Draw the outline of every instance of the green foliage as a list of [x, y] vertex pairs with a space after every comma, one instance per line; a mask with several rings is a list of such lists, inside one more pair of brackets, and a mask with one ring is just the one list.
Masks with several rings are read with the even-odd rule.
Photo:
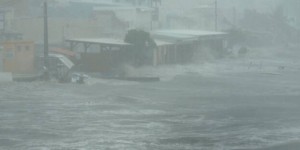
[[125, 37], [124, 41], [133, 45], [131, 48], [131, 54], [133, 58], [132, 60], [134, 61], [134, 65], [138, 65], [139, 66], [149, 63], [151, 59], [152, 50], [157, 47], [157, 46], [154, 40], [153, 40], [148, 32], [142, 30], [132, 29], [133, 30], [129, 30]]
[[129, 30], [125, 37], [124, 41], [128, 43], [130, 43], [138, 47], [143, 49], [148, 48], [155, 48], [156, 46], [156, 44], [154, 40], [153, 40], [148, 32], [142, 30], [132, 29], [133, 30]]

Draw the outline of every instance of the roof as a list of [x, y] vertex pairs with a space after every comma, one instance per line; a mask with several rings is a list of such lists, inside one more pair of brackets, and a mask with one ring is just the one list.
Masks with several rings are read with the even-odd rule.
[[[72, 42], [82, 43], [93, 44], [100, 44], [114, 46], [128, 46], [132, 45], [132, 44], [124, 42], [124, 41], [120, 39], [115, 39], [101, 38], [98, 38], [94, 39], [69, 39], [65, 41]], [[175, 43], [168, 42], [163, 40], [155, 39], [155, 42], [157, 46], [165, 46], [174, 44]], [[52, 51], [54, 51], [58, 53], [64, 54], [68, 56], [71, 56], [72, 54], [68, 52], [66, 52], [70, 50], [58, 49], [52, 49]]]
[[163, 46], [172, 45], [173, 43], [168, 42], [160, 40], [155, 39], [155, 42], [157, 46]]
[[51, 48], [50, 51], [53, 52], [61, 54], [72, 57], [75, 57], [76, 55], [76, 53], [67, 49], [59, 48]]
[[85, 39], [81, 38], [83, 39], [68, 39], [65, 41], [72, 42], [82, 43], [93, 44], [100, 44], [112, 46], [128, 46], [132, 44], [130, 44], [118, 39], [100, 38], [83, 38]]
[[207, 31], [197, 30], [159, 30], [152, 32], [153, 36], [160, 39], [167, 39], [173, 41], [183, 41], [194, 40], [198, 40], [199, 38], [216, 37], [221, 37], [227, 33], [223, 32]]
[[66, 57], [64, 55], [58, 54], [49, 54], [49, 57], [56, 57], [57, 58], [63, 63], [70, 69], [74, 66], [74, 63]]
[[128, 6], [108, 6], [104, 7], [102, 6], [98, 6], [100, 7], [96, 7], [95, 6], [94, 11], [104, 11], [119, 10], [133, 10], [148, 11], [153, 11], [153, 9], [148, 7], [144, 7]]

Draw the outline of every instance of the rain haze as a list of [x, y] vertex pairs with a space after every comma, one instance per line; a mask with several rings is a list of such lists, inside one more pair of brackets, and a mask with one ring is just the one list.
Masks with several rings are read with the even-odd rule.
[[300, 150], [300, 0], [294, 0], [0, 0], [0, 149], [7, 150], [196, 150]]

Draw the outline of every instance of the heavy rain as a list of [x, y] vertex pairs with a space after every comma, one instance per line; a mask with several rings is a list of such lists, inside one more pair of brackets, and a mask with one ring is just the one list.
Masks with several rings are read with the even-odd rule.
[[0, 149], [7, 150], [196, 150], [300, 150], [300, 0], [294, 0], [0, 0]]

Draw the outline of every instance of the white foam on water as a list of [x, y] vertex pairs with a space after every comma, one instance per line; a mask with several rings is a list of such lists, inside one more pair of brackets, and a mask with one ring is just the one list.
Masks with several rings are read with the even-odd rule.
[[[56, 85], [58, 84], [43, 86], [44, 83], [24, 84], [22, 83], [15, 86], [2, 86], [4, 90], [1, 94], [5, 97], [14, 99], [17, 105], [10, 104], [5, 101], [1, 103], [5, 106], [18, 107], [32, 111], [24, 112], [30, 115], [42, 117], [48, 116], [41, 121], [54, 123], [48, 127], [37, 123], [47, 133], [52, 131], [57, 132], [62, 136], [66, 135], [70, 135], [61, 141], [50, 137], [45, 137], [54, 141], [44, 140], [32, 139], [33, 142], [18, 142], [22, 149], [90, 149], [139, 149], [155, 149], [188, 149], [202, 149], [225, 150], [234, 149], [257, 148], [288, 142], [294, 140], [299, 140], [300, 136], [300, 128], [294, 127], [284, 126], [282, 122], [275, 123], [275, 127], [270, 127], [270, 129], [260, 128], [261, 122], [255, 122], [256, 127], [246, 124], [240, 128], [232, 128], [229, 132], [226, 127], [244, 120], [236, 120], [230, 117], [226, 118], [217, 119], [205, 114], [208, 111], [217, 111], [224, 107], [228, 109], [228, 106], [220, 106], [213, 104], [214, 107], [203, 108], [199, 105], [202, 113], [195, 112], [197, 115], [190, 114], [189, 109], [175, 112], [170, 112], [168, 106], [160, 105], [161, 100], [172, 107], [173, 101], [163, 101], [173, 96], [160, 97], [156, 100], [152, 97], [147, 97], [146, 93], [150, 95], [160, 91], [174, 94], [176, 96], [176, 90], [171, 91], [166, 87], [161, 87], [158, 85], [149, 88], [158, 89], [153, 92], [149, 91], [135, 91], [142, 85], [135, 82], [95, 79], [91, 78], [88, 82], [88, 86], [75, 85]], [[297, 77], [297, 67], [299, 63], [293, 60], [283, 60], [271, 59], [279, 56], [274, 55], [267, 57], [268, 51], [263, 57], [269, 58], [262, 61], [261, 55], [252, 56], [247, 58], [230, 60], [226, 59], [218, 61], [214, 61], [198, 64], [151, 67], [147, 67], [136, 69], [132, 69], [132, 73], [136, 75], [153, 76], [160, 76], [164, 81], [168, 81], [179, 75], [191, 75], [213, 77], [237, 73], [276, 74], [276, 78], [270, 78], [271, 83], [262, 83], [268, 87], [275, 86], [274, 82], [279, 83], [280, 87], [275, 87], [275, 92], [282, 90], [284, 86], [288, 87], [283, 94], [299, 94], [297, 90], [299, 86], [290, 84], [291, 81]], [[176, 142], [177, 137], [188, 137], [197, 138], [198, 136], [207, 138], [215, 143], [208, 146], [200, 142], [195, 144]], [[164, 135], [169, 138], [175, 139], [175, 142], [167, 145], [155, 143], [155, 139], [161, 139]], [[71, 122], [65, 123], [61, 126], [70, 126], [70, 128], [79, 128], [65, 133], [60, 126], [63, 121], [67, 121], [68, 117]], [[137, 85], [136, 89], [124, 89], [118, 88], [115, 93], [115, 87], [130, 85]], [[99, 105], [108, 104], [115, 107], [103, 109], [99, 108], [92, 108], [95, 104]], [[108, 90], [112, 89], [113, 93], [105, 93], [97, 89], [109, 86]], [[19, 119], [8, 113], [2, 113], [3, 118]], [[174, 126], [180, 126], [178, 133], [170, 129]], [[20, 101], [24, 101], [25, 97], [30, 104], [25, 106]], [[5, 124], [10, 125], [14, 128], [17, 124], [11, 124], [8, 119]], [[290, 79], [285, 79], [294, 73], [296, 74]], [[157, 109], [153, 108], [153, 103], [160, 107]], [[36, 97], [45, 99], [45, 101], [40, 100], [35, 100]], [[149, 148], [145, 145], [144, 141], [149, 142]], [[277, 69], [282, 65], [286, 67], [283, 69]], [[75, 93], [82, 90], [84, 94]], [[48, 128], [56, 128], [57, 130], [48, 130]], [[143, 108], [150, 105], [151, 100], [151, 108]], [[16, 110], [16, 114], [23, 113]], [[202, 85], [196, 88], [204, 88]], [[188, 127], [196, 127], [192, 130]], [[31, 124], [34, 120], [29, 120]], [[180, 89], [178, 86], [173, 88]], [[183, 107], [178, 106], [179, 110]], [[253, 80], [247, 80], [248, 83]], [[273, 91], [267, 91], [268, 94]], [[16, 93], [21, 94], [19, 97]], [[149, 89], [148, 85], [145, 89]], [[121, 124], [125, 122], [129, 124]], [[31, 105], [36, 107], [32, 108]]]
[[141, 76], [160, 77], [162, 81], [170, 81], [175, 77], [179, 75], [191, 74], [195, 74], [208, 77], [213, 76], [219, 76], [225, 73], [261, 73], [277, 75], [283, 74], [287, 72], [300, 73], [300, 61], [296, 58], [291, 59], [284, 57], [282, 57], [281, 53], [287, 53], [288, 56], [294, 56], [295, 51], [285, 51], [284, 49], [276, 48], [262, 48], [258, 49], [253, 49], [250, 53], [243, 57], [230, 58], [226, 58], [219, 60], [215, 59], [211, 59], [208, 61], [204, 61], [197, 63], [181, 65], [173, 65], [151, 66], [136, 68], [129, 66], [125, 66], [126, 74], [133, 76]]
[[107, 79], [93, 78], [89, 78], [86, 83], [86, 85], [90, 86], [98, 84], [108, 85], [115, 86], [130, 85], [134, 85], [138, 84], [138, 82], [130, 81], [119, 80], [111, 79]]
[[214, 65], [209, 63], [205, 63], [207, 64], [200, 64], [180, 65], [167, 65], [159, 66], [155, 67], [151, 66], [139, 68], [131, 68], [131, 73], [129, 73], [133, 76], [160, 77], [161, 80], [164, 81], [169, 81], [173, 79], [175, 77], [179, 75], [190, 74], [197, 74], [209, 76], [217, 74], [216, 73], [216, 69]]

